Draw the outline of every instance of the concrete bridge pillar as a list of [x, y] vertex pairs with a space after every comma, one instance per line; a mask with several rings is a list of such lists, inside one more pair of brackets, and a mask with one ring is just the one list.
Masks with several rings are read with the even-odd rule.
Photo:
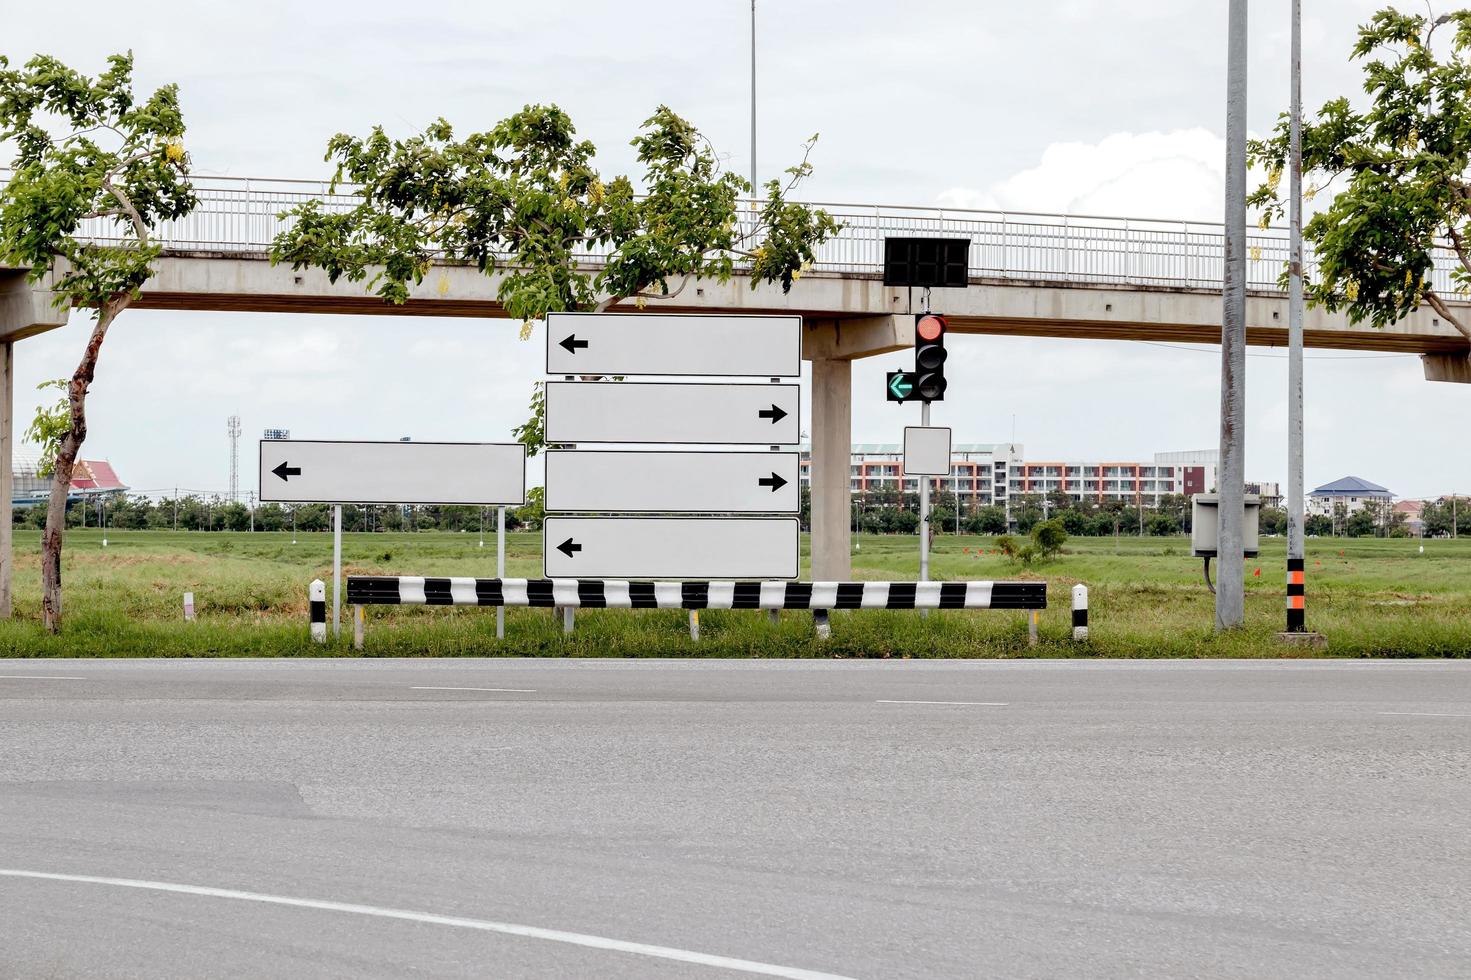
[[843, 318], [805, 318], [802, 356], [812, 362], [811, 479], [811, 574], [814, 581], [846, 581], [851, 579], [851, 477], [852, 361], [860, 357], [913, 348], [913, 317], [908, 315], [884, 315]]
[[1425, 378], [1429, 381], [1434, 381], [1471, 384], [1471, 355], [1436, 353], [1422, 355], [1422, 360]]
[[851, 579], [850, 494], [851, 418], [851, 361], [829, 358], [816, 358], [812, 360], [811, 499], [811, 574], [814, 581], [846, 581]]
[[54, 306], [54, 294], [43, 285], [39, 288], [26, 281], [23, 271], [0, 269], [0, 618], [10, 618], [12, 611], [13, 547], [12, 518], [14, 435], [13, 431], [14, 345], [16, 340], [64, 325], [68, 318], [68, 309]]

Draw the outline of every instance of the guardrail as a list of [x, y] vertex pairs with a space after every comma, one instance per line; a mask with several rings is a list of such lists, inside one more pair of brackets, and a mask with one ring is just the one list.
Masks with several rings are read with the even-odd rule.
[[[810, 202], [831, 212], [844, 225], [840, 234], [819, 248], [815, 270], [831, 274], [871, 276], [881, 274], [883, 238], [902, 235], [969, 237], [971, 277], [1202, 289], [1219, 288], [1222, 276], [1223, 233], [1219, 223], [930, 207]], [[328, 182], [252, 178], [196, 177], [194, 181], [200, 204], [192, 214], [158, 229], [158, 240], [173, 249], [262, 253], [289, 224], [279, 214], [307, 200], [320, 199], [328, 210], [347, 210], [357, 201], [350, 189], [331, 193]], [[1286, 228], [1252, 229], [1248, 236], [1248, 286], [1255, 290], [1276, 291], [1289, 253]], [[1436, 256], [1431, 279], [1435, 288], [1449, 294], [1455, 257], [1448, 251]], [[96, 241], [109, 241], [115, 227], [100, 219], [85, 229]], [[1305, 255], [1305, 270], [1310, 277], [1317, 270], [1310, 252]], [[595, 264], [601, 256], [593, 250], [580, 258]]]
[[[696, 613], [700, 610], [811, 610], [817, 619], [819, 637], [825, 636], [827, 611], [838, 609], [996, 609], [1029, 611], [1029, 640], [1036, 644], [1036, 611], [1047, 608], [1047, 583], [1042, 581], [874, 582], [725, 581], [639, 581], [596, 579], [533, 579], [357, 575], [347, 577], [347, 601], [352, 607], [355, 649], [363, 648], [364, 605], [404, 605], [559, 608], [683, 609]], [[698, 639], [697, 619], [691, 618], [691, 637]], [[316, 600], [319, 581], [312, 582], [311, 597]]]

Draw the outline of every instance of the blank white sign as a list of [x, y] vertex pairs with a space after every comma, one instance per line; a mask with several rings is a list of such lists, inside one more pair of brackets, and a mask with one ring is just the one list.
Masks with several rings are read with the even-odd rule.
[[547, 316], [547, 373], [553, 375], [653, 375], [795, 377], [800, 374], [801, 316], [792, 315], [725, 315], [586, 313], [552, 313]]
[[904, 431], [904, 455], [903, 468], [906, 475], [949, 475], [951, 471], [951, 429], [947, 427], [906, 427]]
[[546, 517], [544, 524], [545, 571], [548, 578], [679, 579], [789, 579], [797, 577], [799, 564], [799, 526], [797, 518], [575, 517]]
[[525, 502], [525, 445], [519, 444], [262, 440], [259, 445], [260, 498], [261, 502], [388, 504], [521, 505]]
[[657, 513], [797, 513], [799, 509], [800, 456], [795, 452], [552, 450], [545, 454], [545, 509], [550, 512]]
[[546, 385], [545, 439], [550, 443], [651, 443], [792, 445], [800, 442], [799, 384], [559, 382], [550, 380]]

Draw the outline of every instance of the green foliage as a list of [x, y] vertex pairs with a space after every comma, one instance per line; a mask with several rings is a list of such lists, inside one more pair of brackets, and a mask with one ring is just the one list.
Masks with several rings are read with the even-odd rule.
[[1426, 503], [1421, 514], [1425, 536], [1430, 537], [1449, 537], [1464, 531], [1471, 536], [1471, 498], [1450, 496]]
[[1006, 530], [1006, 518], [1004, 509], [995, 505], [978, 508], [967, 523], [967, 530], [973, 534], [1003, 534]]
[[[626, 175], [604, 181], [593, 167], [594, 145], [577, 139], [570, 118], [556, 106], [529, 106], [487, 131], [458, 140], [442, 118], [416, 137], [392, 141], [379, 126], [366, 139], [338, 133], [329, 143], [326, 159], [337, 163], [334, 184], [349, 183], [362, 195], [359, 204], [343, 212], [313, 200], [282, 215], [296, 221], [273, 245], [273, 261], [324, 268], [331, 279], [363, 280], [388, 302], [403, 303], [434, 260], [468, 261], [487, 273], [505, 264], [497, 295], [510, 314], [528, 323], [552, 311], [585, 310], [617, 300], [671, 295], [670, 279], [693, 276], [728, 280], [739, 256], [752, 260], [754, 282], [790, 282], [813, 257], [813, 249], [839, 228], [829, 214], [785, 200], [790, 187], [771, 182], [755, 228], [741, 228], [737, 211], [738, 196], [751, 188], [739, 175], [721, 172], [715, 152], [691, 124], [664, 106], [658, 108], [632, 142], [644, 171], [641, 196]], [[812, 172], [805, 159], [787, 172], [793, 183]], [[597, 254], [598, 266], [579, 262]]]
[[1263, 535], [1282, 535], [1287, 533], [1288, 515], [1284, 508], [1265, 506], [1261, 508], [1259, 520], [1259, 532]]
[[[123, 296], [131, 297], [151, 275], [158, 249], [150, 235], [159, 222], [185, 215], [197, 204], [187, 177], [188, 156], [183, 147], [184, 124], [175, 85], [164, 86], [140, 104], [132, 91], [132, 55], [111, 55], [108, 70], [95, 78], [84, 76], [51, 57], [38, 55], [16, 70], [0, 55], [0, 143], [15, 146], [10, 179], [0, 200], [0, 257], [29, 268], [34, 281], [54, 271], [59, 304], [100, 307]], [[77, 238], [81, 223], [101, 218], [111, 243], [99, 244]]]
[[544, 496], [544, 487], [530, 487], [527, 493], [527, 503], [515, 511], [516, 518], [520, 525], [531, 530], [540, 530], [545, 519]]
[[1044, 558], [1050, 558], [1060, 553], [1062, 546], [1069, 538], [1061, 520], [1056, 517], [1033, 526], [1031, 534], [1033, 542], [1040, 556]]
[[[326, 159], [337, 164], [332, 186], [349, 184], [361, 197], [346, 211], [313, 200], [281, 214], [293, 224], [273, 242], [271, 261], [325, 269], [330, 280], [363, 281], [388, 303], [404, 303], [435, 261], [464, 262], [500, 276], [496, 295], [508, 314], [523, 321], [522, 337], [547, 312], [601, 310], [631, 298], [641, 307], [650, 299], [675, 297], [693, 277], [728, 282], [740, 260], [749, 266], [752, 286], [779, 281], [786, 290], [814, 260], [816, 247], [837, 233], [839, 225], [827, 212], [788, 200], [787, 194], [813, 170], [807, 158], [817, 137], [807, 143], [802, 161], [786, 171], [788, 182], [770, 181], [758, 213], [743, 212], [738, 199], [752, 188], [737, 174], [722, 172], [715, 150], [691, 123], [661, 105], [631, 142], [644, 173], [639, 187], [626, 175], [604, 180], [593, 165], [594, 144], [577, 138], [570, 117], [556, 106], [528, 106], [485, 132], [458, 138], [443, 118], [409, 139], [390, 139], [380, 125], [366, 139], [339, 133], [329, 141]], [[515, 434], [534, 454], [544, 443], [544, 394], [533, 393], [530, 419]]]
[[24, 435], [25, 440], [40, 448], [40, 459], [37, 471], [39, 476], [48, 477], [52, 474], [56, 455], [62, 438], [71, 426], [70, 406], [66, 393], [68, 383], [66, 379], [54, 379], [37, 384], [37, 391], [44, 391], [49, 388], [59, 389], [62, 393], [58, 401], [50, 407], [38, 405], [33, 418]]
[[[1344, 310], [1354, 322], [1368, 321], [1378, 328], [1394, 323], [1427, 303], [1471, 340], [1471, 324], [1451, 312], [1429, 279], [1435, 254], [1447, 254], [1443, 241], [1448, 240], [1460, 266], [1453, 273], [1456, 294], [1471, 286], [1471, 256], [1465, 241], [1471, 209], [1471, 65], [1471, 9], [1434, 18], [1384, 8], [1360, 29], [1352, 56], [1364, 62], [1364, 88], [1371, 100], [1367, 111], [1357, 112], [1345, 97], [1326, 102], [1315, 119], [1304, 119], [1302, 130], [1304, 172], [1318, 183], [1305, 196], [1344, 181], [1330, 205], [1307, 222], [1303, 235], [1313, 246], [1319, 265], [1318, 277], [1305, 283], [1309, 300], [1330, 310]], [[1263, 211], [1263, 223], [1282, 215], [1285, 205], [1279, 191], [1289, 149], [1289, 120], [1284, 114], [1271, 138], [1250, 143], [1251, 162], [1268, 168], [1268, 179], [1248, 200]], [[1437, 29], [1449, 26], [1450, 34], [1435, 38]]]

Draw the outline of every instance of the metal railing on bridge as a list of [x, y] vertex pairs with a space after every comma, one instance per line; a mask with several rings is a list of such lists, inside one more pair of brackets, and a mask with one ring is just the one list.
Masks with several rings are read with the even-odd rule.
[[[1222, 275], [1223, 226], [1200, 222], [929, 207], [810, 202], [831, 212], [843, 225], [842, 231], [819, 249], [815, 271], [851, 275], [879, 275], [885, 236], [938, 236], [970, 238], [970, 275], [1002, 279], [1200, 289], [1219, 289]], [[171, 249], [261, 254], [288, 224], [279, 214], [310, 199], [320, 199], [329, 210], [345, 210], [355, 205], [355, 195], [340, 188], [333, 194], [327, 182], [249, 178], [195, 177], [199, 206], [190, 216], [160, 228], [157, 238]], [[1248, 238], [1248, 285], [1253, 290], [1276, 291], [1289, 254], [1286, 228], [1251, 229]], [[1450, 275], [1455, 259], [1448, 251], [1436, 258], [1431, 284], [1446, 295], [1453, 291]], [[93, 226], [98, 240], [106, 240], [109, 226], [100, 220]], [[1315, 266], [1309, 250], [1304, 270], [1313, 277]], [[583, 258], [595, 264], [600, 256], [591, 252]]]

